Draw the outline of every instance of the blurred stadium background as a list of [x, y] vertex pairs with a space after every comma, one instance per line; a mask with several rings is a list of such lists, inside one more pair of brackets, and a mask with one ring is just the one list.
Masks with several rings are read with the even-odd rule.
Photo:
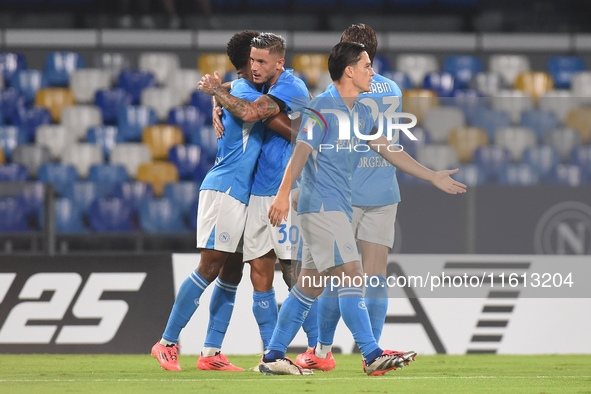
[[[281, 33], [288, 41], [287, 64], [303, 77], [314, 96], [328, 86], [327, 55], [346, 26], [360, 21], [373, 27], [380, 35], [374, 70], [396, 81], [404, 92], [404, 110], [416, 114], [420, 122], [414, 130], [419, 142], [401, 141], [407, 151], [420, 161], [436, 169], [460, 167], [459, 179], [472, 188], [465, 196], [451, 198], [399, 173], [403, 201], [398, 217], [395, 253], [522, 254], [526, 259], [536, 254], [591, 255], [591, 44], [590, 1], [508, 0], [239, 0], [177, 1], [173, 10], [160, 1], [4, 0], [0, 1], [0, 259], [3, 273], [28, 264], [20, 284], [51, 261], [64, 268], [42, 268], [47, 271], [72, 269], [83, 254], [92, 261], [79, 274], [85, 280], [111, 253], [119, 253], [116, 262], [141, 270], [141, 261], [154, 262], [153, 253], [165, 253], [164, 263], [170, 263], [170, 252], [193, 252], [199, 185], [217, 154], [209, 97], [196, 90], [200, 76], [218, 69], [227, 81], [235, 77], [225, 54], [225, 45], [233, 33], [246, 29]], [[170, 281], [158, 306], [164, 323], [173, 298], [172, 274], [156, 271]], [[22, 297], [10, 282], [0, 296], [17, 304]], [[137, 337], [130, 353], [150, 348]], [[128, 266], [113, 263], [103, 270], [124, 271]], [[487, 337], [498, 345], [501, 337]], [[68, 308], [68, 319], [76, 320]]]

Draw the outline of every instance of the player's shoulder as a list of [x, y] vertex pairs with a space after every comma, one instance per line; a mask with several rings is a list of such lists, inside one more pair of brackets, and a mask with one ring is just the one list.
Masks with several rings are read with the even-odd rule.
[[283, 71], [281, 76], [277, 82], [274, 86], [275, 89], [288, 89], [294, 91], [299, 91], [302, 93], [308, 94], [308, 90], [306, 86], [304, 81], [300, 78], [293, 74], [293, 69], [287, 69]]
[[240, 78], [233, 81], [232, 80], [231, 86], [231, 90], [256, 90], [253, 84], [251, 83], [247, 80], [243, 78]]
[[372, 79], [372, 90], [367, 94], [386, 94], [398, 96], [402, 95], [401, 89], [399, 87], [396, 82], [380, 74], [375, 74]]

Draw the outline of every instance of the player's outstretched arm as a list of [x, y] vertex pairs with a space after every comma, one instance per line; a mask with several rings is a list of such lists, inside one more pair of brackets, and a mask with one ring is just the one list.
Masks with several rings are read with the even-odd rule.
[[222, 88], [220, 75], [215, 71], [214, 76], [208, 74], [204, 75], [198, 85], [198, 89], [209, 95], [214, 95], [219, 103], [233, 115], [247, 122], [255, 122], [275, 115], [280, 112], [279, 106], [273, 99], [268, 96], [264, 95], [251, 102], [235, 97]]
[[450, 194], [466, 193], [466, 185], [451, 178], [452, 175], [458, 172], [458, 169], [451, 170], [433, 171], [422, 165], [405, 152], [396, 148], [396, 151], [392, 151], [386, 148], [391, 145], [385, 136], [381, 136], [375, 140], [368, 141], [369, 147], [375, 151], [383, 157], [391, 164], [397, 168], [411, 175], [429, 182], [438, 188]]
[[297, 143], [292, 156], [287, 164], [281, 184], [275, 197], [270, 207], [268, 215], [271, 223], [274, 226], [279, 226], [283, 220], [286, 220], [290, 209], [290, 192], [295, 181], [300, 175], [309, 156], [312, 151], [312, 147], [306, 143]]

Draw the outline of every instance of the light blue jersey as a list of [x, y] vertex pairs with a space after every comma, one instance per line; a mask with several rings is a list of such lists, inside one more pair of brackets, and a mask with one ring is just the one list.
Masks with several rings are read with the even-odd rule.
[[[395, 175], [396, 168], [376, 152], [371, 150], [362, 154], [353, 176], [352, 187], [352, 206], [383, 206], [397, 203], [401, 201], [399, 186]], [[360, 102], [371, 107], [373, 119], [377, 121], [378, 113], [401, 112], [402, 103], [401, 98], [402, 94], [396, 83], [376, 73], [371, 83], [371, 91], [360, 95]], [[399, 130], [395, 131], [391, 143], [398, 143]]]
[[[319, 95], [311, 102], [302, 119], [302, 124], [296, 142], [309, 144], [313, 149], [304, 168], [304, 173], [300, 187], [300, 194], [298, 202], [298, 214], [326, 211], [341, 211], [347, 214], [348, 218], [352, 219], [351, 193], [352, 175], [360, 157], [359, 151], [370, 149], [366, 142], [356, 137], [353, 128], [354, 113], [358, 113], [358, 129], [360, 134], [369, 135], [375, 124], [370, 108], [356, 101], [352, 110], [346, 106], [334, 85], [330, 85], [325, 92]], [[339, 122], [336, 113], [327, 113], [326, 110], [332, 111], [337, 109], [349, 122], [348, 139], [339, 139]]]
[[[247, 205], [249, 200], [255, 167], [261, 150], [264, 132], [263, 122], [245, 122], [229, 113], [226, 109], [223, 109], [222, 122], [226, 132], [218, 142], [218, 148], [214, 166], [208, 171], [201, 185], [201, 190], [214, 190], [226, 193]], [[244, 79], [233, 81], [230, 93], [236, 97], [249, 101], [254, 101], [263, 94], [257, 91], [252, 83]]]
[[[267, 128], [265, 132], [262, 148], [255, 173], [252, 187], [251, 194], [259, 196], [272, 196], [276, 195], [281, 182], [287, 164], [291, 155], [291, 141], [289, 141], [274, 131]], [[287, 68], [279, 77], [276, 83], [271, 87], [267, 93], [283, 101], [286, 104], [285, 111], [288, 115], [294, 112], [300, 112], [310, 101], [308, 91], [303, 81], [293, 75], [293, 70]]]

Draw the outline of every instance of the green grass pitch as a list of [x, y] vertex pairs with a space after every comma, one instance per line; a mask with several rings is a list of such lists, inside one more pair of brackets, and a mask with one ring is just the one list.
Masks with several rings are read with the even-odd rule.
[[[337, 368], [330, 372], [318, 372], [312, 376], [266, 376], [253, 372], [230, 372], [200, 371], [196, 368], [197, 356], [180, 356], [181, 372], [163, 371], [156, 360], [148, 355], [12, 355], [2, 354], [0, 358], [0, 393], [67, 393], [71, 392], [136, 393], [152, 392], [167, 393], [199, 392], [238, 393], [365, 393], [442, 392], [449, 393], [512, 392], [545, 393], [565, 392], [572, 393], [591, 392], [591, 355], [549, 355], [527, 356], [484, 355], [449, 356], [445, 355], [417, 356], [417, 360], [404, 368], [392, 371], [381, 377], [368, 377], [362, 371], [360, 355], [336, 355]], [[229, 356], [233, 363], [246, 369], [257, 364], [261, 355], [247, 356]]]

